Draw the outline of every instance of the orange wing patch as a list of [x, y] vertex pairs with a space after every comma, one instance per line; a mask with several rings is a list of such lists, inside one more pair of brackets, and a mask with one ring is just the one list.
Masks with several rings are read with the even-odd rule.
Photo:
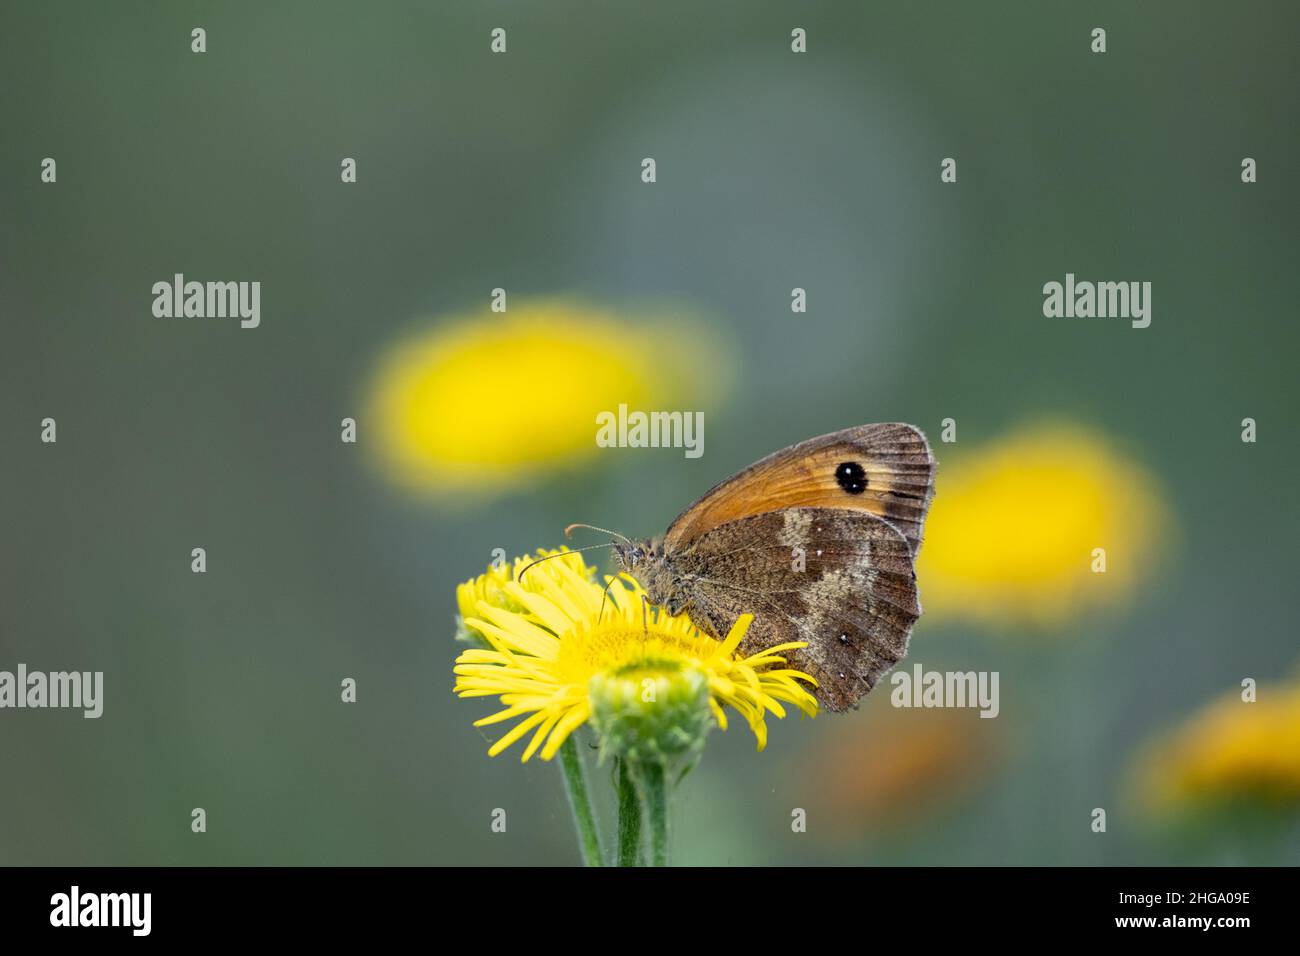
[[865, 511], [889, 520], [904, 535], [915, 556], [920, 544], [922, 527], [933, 492], [934, 461], [926, 437], [911, 425], [896, 423], [859, 426], [805, 441], [776, 452], [715, 486], [673, 521], [664, 537], [667, 550], [677, 549], [719, 525], [744, 517], [796, 507], [829, 507]]

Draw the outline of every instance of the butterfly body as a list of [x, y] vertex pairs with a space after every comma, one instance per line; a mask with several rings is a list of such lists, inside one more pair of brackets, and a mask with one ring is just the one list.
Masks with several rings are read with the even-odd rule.
[[911, 626], [921, 614], [913, 565], [932, 491], [933, 459], [924, 436], [911, 425], [865, 425], [809, 440], [771, 455], [714, 487], [673, 522], [662, 539], [614, 545], [621, 567], [641, 583], [650, 601], [674, 614], [686, 613], [704, 632], [721, 639], [741, 614], [752, 613], [755, 618], [739, 649], [747, 655], [786, 642], [806, 642], [807, 648], [782, 653], [795, 666], [818, 680], [817, 696], [823, 708], [836, 712], [850, 709], [906, 653]]

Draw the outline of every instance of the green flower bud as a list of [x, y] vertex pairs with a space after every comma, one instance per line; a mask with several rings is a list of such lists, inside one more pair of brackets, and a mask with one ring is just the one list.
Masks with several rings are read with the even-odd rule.
[[686, 661], [666, 659], [641, 661], [592, 676], [589, 686], [592, 724], [599, 738], [601, 758], [616, 756], [635, 764], [657, 764], [666, 768], [680, 765], [688, 768], [698, 760], [714, 720], [710, 707], [709, 679], [701, 669]]

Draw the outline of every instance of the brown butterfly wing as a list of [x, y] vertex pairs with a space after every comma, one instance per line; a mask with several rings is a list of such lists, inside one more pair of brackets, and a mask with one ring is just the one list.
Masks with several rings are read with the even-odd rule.
[[737, 519], [706, 532], [668, 558], [689, 602], [687, 610], [695, 624], [720, 639], [743, 612], [756, 615], [740, 649], [746, 655], [788, 641], [806, 641], [809, 647], [786, 655], [791, 665], [809, 673], [820, 683], [816, 693], [822, 708], [839, 713], [853, 706], [907, 651], [910, 630], [920, 613], [911, 549], [903, 535], [888, 522], [864, 511], [827, 508], [796, 508]]
[[795, 507], [822, 507], [852, 509], [885, 518], [903, 534], [914, 556], [920, 546], [923, 524], [933, 492], [934, 460], [923, 432], [906, 423], [862, 425], [798, 443], [764, 458], [709, 490], [670, 525], [663, 542], [670, 552], [703, 535], [707, 531], [743, 517]]

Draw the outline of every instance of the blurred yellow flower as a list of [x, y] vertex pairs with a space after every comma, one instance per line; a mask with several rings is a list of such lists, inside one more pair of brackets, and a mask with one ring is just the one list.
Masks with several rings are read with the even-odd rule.
[[1275, 808], [1288, 807], [1300, 810], [1300, 680], [1290, 683], [1259, 688], [1256, 702], [1244, 702], [1237, 691], [1218, 699], [1171, 732], [1161, 736], [1140, 751], [1133, 777], [1141, 804], [1154, 812], [1189, 811], [1245, 801]]
[[[462, 697], [499, 697], [504, 709], [475, 722], [475, 727], [518, 720], [488, 751], [494, 757], [528, 734], [532, 735], [521, 756], [525, 762], [538, 752], [549, 761], [570, 734], [589, 720], [595, 725], [603, 748], [637, 759], [681, 756], [698, 751], [704, 734], [714, 721], [725, 731], [728, 723], [724, 705], [735, 709], [748, 723], [762, 749], [766, 741], [766, 714], [785, 717], [784, 701], [813, 716], [818, 704], [803, 684], [816, 686], [811, 676], [785, 667], [781, 652], [806, 646], [802, 643], [778, 645], [746, 658], [735, 653], [753, 617], [742, 615], [722, 642], [698, 632], [685, 615], [671, 617], [652, 608], [645, 616], [642, 588], [632, 579], [616, 578], [606, 592], [573, 557], [539, 562], [527, 572], [528, 589], [510, 579], [498, 590], [505, 601], [476, 598], [474, 614], [465, 618], [464, 626], [480, 635], [489, 646], [462, 651], [455, 662], [455, 693]], [[461, 588], [458, 597], [494, 591], [473, 582]]]
[[944, 456], [938, 472], [938, 487], [917, 565], [926, 612], [930, 617], [962, 615], [994, 627], [1024, 624], [1042, 627], [1057, 625], [1087, 605], [1116, 604], [1128, 599], [1158, 555], [1158, 544], [1167, 524], [1161, 491], [1154, 476], [1116, 450], [1099, 432], [1077, 425], [1045, 423], [1025, 427], [974, 452]]
[[468, 497], [494, 493], [537, 480], [546, 473], [595, 456], [596, 413], [616, 410], [620, 402], [639, 409], [699, 408], [711, 399], [721, 378], [711, 373], [719, 360], [694, 328], [680, 320], [635, 315], [624, 321], [609, 310], [569, 299], [512, 299], [506, 314], [488, 311], [454, 317], [397, 342], [379, 361], [370, 389], [368, 412], [380, 458], [392, 480], [409, 488]]

